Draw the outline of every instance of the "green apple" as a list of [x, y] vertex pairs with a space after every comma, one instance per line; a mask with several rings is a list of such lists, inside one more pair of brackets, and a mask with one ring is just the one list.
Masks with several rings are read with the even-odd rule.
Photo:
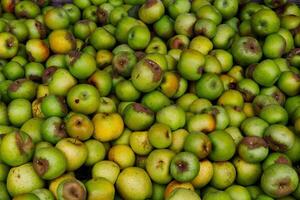
[[133, 29], [132, 27], [128, 33], [128, 44], [132, 49], [139, 50], [145, 49], [148, 45], [150, 41], [150, 33], [149, 29], [145, 26], [134, 26]]
[[235, 152], [236, 151], [235, 144], [232, 138], [228, 133], [224, 131], [219, 130], [211, 133], [208, 136], [211, 141], [212, 145], [212, 150], [209, 156], [210, 159], [214, 161], [225, 161], [231, 159]]
[[67, 167], [67, 162], [66, 158], [62, 152], [58, 149], [53, 147], [44, 147], [46, 148], [41, 148], [37, 150], [36, 151], [33, 160], [33, 167], [37, 174], [42, 178], [46, 180], [51, 180], [60, 176], [64, 173]]
[[116, 181], [120, 172], [120, 168], [115, 162], [106, 160], [104, 160], [95, 164], [92, 169], [92, 177], [95, 178], [100, 177], [104, 178], [109, 181], [113, 184], [115, 184]]
[[253, 30], [260, 36], [265, 36], [269, 34], [274, 33], [278, 31], [280, 27], [280, 21], [278, 17], [274, 11], [270, 9], [264, 8], [262, 9], [261, 9], [252, 15], [251, 20], [251, 25]]
[[50, 200], [55, 200], [54, 196], [50, 191], [50, 190], [43, 188], [39, 189], [37, 189], [32, 191], [31, 193], [36, 195], [39, 199]]
[[79, 79], [85, 79], [92, 75], [93, 73], [96, 69], [96, 62], [95, 58], [91, 55], [87, 53], [83, 53], [76, 51], [71, 51], [66, 57], [66, 61], [69, 68], [70, 73], [75, 77]]
[[11, 124], [18, 127], [22, 126], [22, 125], [32, 117], [31, 103], [28, 100], [24, 99], [15, 99], [10, 102], [8, 106], [8, 117]]
[[22, 131], [26, 133], [31, 137], [33, 142], [36, 143], [42, 141], [42, 134], [41, 136], [42, 125], [44, 121], [43, 119], [37, 118], [32, 118], [30, 119], [24, 123], [20, 129]]
[[41, 133], [42, 139], [53, 144], [55, 144], [61, 140], [63, 138], [67, 137], [67, 134], [65, 130], [65, 124], [63, 120], [61, 118], [57, 117], [48, 117], [42, 124], [41, 129]]
[[75, 112], [77, 112], [85, 114], [90, 114], [94, 112], [98, 109], [100, 95], [98, 91], [94, 86], [87, 84], [79, 84], [70, 89], [67, 95], [67, 102], [69, 107]]
[[[151, 180], [147, 173], [142, 169], [137, 167], [128, 167], [121, 172], [116, 182], [116, 186], [117, 190], [121, 196], [125, 199], [143, 199], [150, 198], [152, 195], [152, 185]], [[128, 180], [130, 180], [130, 184], [128, 184]]]
[[239, 185], [246, 186], [252, 185], [254, 184], [260, 179], [262, 171], [262, 168], [260, 163], [249, 163], [245, 161], [239, 157], [235, 157], [233, 160], [233, 163], [236, 169], [236, 181]]
[[152, 180], [157, 183], [161, 184], [165, 184], [171, 181], [172, 177], [170, 173], [170, 166], [172, 158], [175, 156], [175, 153], [170, 150], [166, 149], [158, 149], [153, 151], [149, 154], [149, 155], [146, 160], [146, 168], [147, 172]]
[[184, 127], [185, 123], [186, 123], [186, 119], [184, 111], [181, 107], [175, 105], [171, 105], [165, 107], [158, 112], [157, 111], [156, 118], [157, 122], [165, 124], [169, 126], [173, 131], [178, 129]]
[[88, 154], [88, 151], [86, 145], [80, 141], [75, 139], [76, 138], [65, 138], [61, 140], [56, 144], [56, 148], [57, 148], [65, 155], [67, 162], [67, 169], [68, 171], [72, 171], [77, 169], [81, 167], [85, 162], [87, 158]]
[[85, 144], [87, 148], [88, 152], [87, 158], [85, 162], [85, 165], [90, 166], [92, 166], [98, 162], [104, 159], [106, 155], [106, 150], [104, 144], [97, 140], [92, 139], [88, 139], [90, 140], [85, 141]]
[[167, 199], [168, 200], [179, 200], [187, 198], [187, 199], [192, 200], [200, 200], [200, 196], [194, 191], [188, 189], [182, 188], [177, 188], [179, 189], [175, 189], [170, 195]]
[[0, 147], [0, 156], [2, 161], [10, 166], [18, 166], [26, 163], [30, 161], [33, 155], [34, 151], [34, 144], [30, 136], [27, 134], [21, 131], [15, 131], [5, 135], [2, 139]]
[[76, 85], [77, 81], [70, 73], [68, 70], [64, 69], [57, 69], [52, 76], [52, 77], [48, 85], [50, 94], [52, 94], [60, 96], [66, 96], [69, 90], [75, 85]]
[[134, 131], [136, 132], [132, 132], [129, 139], [129, 144], [132, 149], [137, 155], [142, 155], [140, 156], [147, 155], [152, 151], [153, 147], [150, 142], [149, 140], [148, 132], [146, 131]]
[[10, 195], [14, 197], [15, 196], [26, 193], [30, 192], [36, 189], [43, 188], [45, 184], [43, 180], [38, 176], [34, 170], [32, 163], [26, 163], [26, 164], [11, 168], [8, 175], [7, 180], [7, 189]]
[[213, 170], [214, 172], [210, 183], [211, 183], [212, 186], [218, 189], [224, 189], [232, 185], [236, 177], [236, 171], [234, 165], [230, 162], [226, 161], [224, 162], [214, 162], [213, 165]]
[[106, 179], [104, 178], [102, 178], [98, 177], [100, 178], [95, 178], [88, 180], [85, 184], [88, 195], [88, 199], [91, 200], [102, 199], [113, 200], [115, 195], [115, 189], [113, 184]]
[[86, 115], [78, 113], [73, 113], [68, 115], [65, 120], [65, 127], [66, 131], [70, 137], [77, 138], [83, 141], [88, 139], [92, 136], [94, 129], [93, 123], [92, 122]]
[[148, 136], [150, 144], [154, 147], [157, 148], [166, 148], [170, 146], [172, 142], [172, 135], [170, 127], [168, 125], [160, 123], [153, 124], [150, 128], [148, 132]]
[[278, 198], [286, 196], [292, 193], [297, 187], [299, 181], [298, 176], [295, 170], [291, 167], [287, 165], [283, 164], [274, 164], [265, 170], [261, 178], [261, 186], [264, 192], [269, 195], [275, 198]]
[[173, 157], [170, 166], [170, 172], [173, 178], [178, 181], [183, 182], [187, 182], [193, 180], [198, 174], [200, 168], [200, 164], [197, 157], [192, 153], [188, 152], [183, 152], [179, 153]]
[[42, 99], [41, 108], [42, 113], [47, 117], [63, 117], [67, 115], [68, 109], [66, 105], [65, 100], [63, 97], [54, 95], [50, 95], [48, 96], [47, 96]]

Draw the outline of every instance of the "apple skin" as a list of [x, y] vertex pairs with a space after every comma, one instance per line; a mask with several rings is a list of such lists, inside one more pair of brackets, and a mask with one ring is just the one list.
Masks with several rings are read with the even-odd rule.
[[233, 185], [229, 187], [225, 190], [229, 195], [230, 195], [233, 200], [243, 199], [244, 200], [251, 200], [251, 198], [250, 194], [246, 188], [242, 186], [238, 185]]
[[293, 132], [285, 126], [280, 124], [273, 124], [267, 128], [264, 134], [264, 138], [270, 147], [273, 151], [284, 152], [292, 148], [295, 142], [295, 136]]
[[[273, 60], [267, 59], [258, 64], [255, 68], [253, 72], [253, 79], [258, 83], [263, 86], [268, 87], [272, 86], [276, 82], [280, 75], [280, 70]], [[267, 78], [266, 75], [266, 74], [268, 74]]]
[[[223, 131], [214, 131], [208, 135], [212, 143], [212, 151], [209, 156], [210, 159], [214, 161], [225, 161], [231, 159], [234, 154], [236, 150], [235, 144], [232, 138], [227, 132]], [[227, 150], [225, 152], [225, 146]]]
[[240, 128], [246, 136], [252, 136], [263, 137], [264, 132], [267, 127], [268, 127], [268, 123], [262, 119], [257, 117], [251, 117], [246, 119], [242, 122], [242, 123]]
[[68, 112], [67, 106], [63, 97], [54, 95], [51, 95], [47, 96], [42, 99], [41, 108], [42, 113], [46, 116], [44, 117], [65, 117]]
[[132, 103], [125, 107], [123, 118], [124, 118], [124, 122], [127, 127], [132, 130], [137, 131], [147, 130], [153, 123], [155, 119], [154, 112], [145, 106], [141, 104], [137, 103]]
[[43, 124], [44, 120], [39, 118], [31, 118], [31, 119], [25, 122], [20, 129], [22, 131], [28, 134], [32, 139], [34, 143], [36, 143], [42, 141], [41, 130], [42, 122]]
[[102, 142], [108, 142], [116, 139], [120, 137], [123, 132], [124, 128], [124, 123], [122, 117], [117, 113], [98, 113], [93, 117], [92, 121], [94, 126], [94, 130], [93, 137], [98, 140]]
[[60, 96], [66, 96], [69, 90], [75, 85], [76, 85], [77, 81], [70, 73], [70, 72], [65, 69], [57, 69], [52, 76], [52, 77], [49, 83], [49, 92], [52, 94]]
[[150, 41], [150, 32], [148, 28], [144, 26], [136, 26], [132, 28], [131, 28], [128, 34], [128, 43], [130, 47], [137, 50], [146, 48]]
[[28, 100], [24, 99], [15, 99], [10, 102], [8, 106], [8, 117], [11, 124], [17, 127], [18, 127], [22, 126], [25, 122], [31, 118], [32, 118], [32, 115], [31, 104]]
[[223, 93], [224, 87], [220, 79], [216, 74], [211, 73], [207, 73], [203, 75], [202, 75], [200, 79], [196, 82], [196, 93], [198, 97], [203, 98], [210, 100], [214, 100], [216, 99]]
[[31, 80], [25, 79], [26, 78], [21, 78], [16, 80], [9, 85], [7, 93], [8, 93], [8, 95], [11, 99], [15, 99], [22, 98], [32, 101], [36, 95], [37, 89], [37, 84]]
[[170, 147], [168, 148], [171, 150], [176, 153], [179, 153], [184, 147], [184, 143], [186, 138], [189, 133], [187, 130], [183, 129], [179, 129], [173, 132], [172, 133], [172, 143]]
[[114, 186], [111, 182], [104, 178], [94, 178], [89, 180], [85, 183], [85, 184], [88, 194], [89, 194], [87, 199], [90, 200], [113, 200], [115, 195], [115, 190]]
[[[261, 47], [259, 43], [254, 37], [244, 36], [235, 41], [234, 42], [232, 46], [232, 53], [234, 58], [237, 63], [243, 66], [247, 66], [252, 63], [257, 63], [262, 57], [262, 51]], [[250, 47], [250, 52], [249, 50]]]
[[112, 161], [116, 163], [120, 166], [120, 169], [123, 169], [134, 166], [136, 157], [133, 151], [130, 147], [129, 145], [115, 145], [111, 147], [108, 152], [108, 160]]
[[130, 80], [122, 80], [116, 84], [115, 88], [115, 92], [118, 99], [122, 101], [136, 101], [141, 95], [141, 93], [135, 88]]
[[9, 123], [9, 121], [7, 111], [7, 107], [5, 103], [3, 102], [1, 102], [0, 105], [0, 111], [1, 109], [0, 114], [0, 124], [3, 125], [8, 125]]
[[56, 144], [58, 142], [62, 139], [67, 137], [67, 134], [65, 130], [65, 124], [61, 118], [57, 117], [48, 117], [43, 123], [41, 129], [41, 135], [43, 140], [52, 144]]
[[202, 74], [205, 62], [205, 58], [203, 54], [193, 49], [187, 49], [182, 52], [177, 66], [178, 70], [178, 71], [182, 77], [188, 80], [195, 81], [195, 80], [199, 80]]
[[184, 126], [186, 122], [186, 118], [184, 110], [180, 107], [175, 105], [171, 105], [165, 107], [158, 112], [157, 111], [156, 118], [157, 122], [168, 125], [171, 129], [173, 131], [183, 127]]
[[179, 153], [173, 157], [170, 166], [170, 173], [172, 177], [176, 180], [181, 182], [185, 182], [192, 181], [198, 174], [200, 168], [200, 164], [198, 160], [197, 156], [192, 153], [188, 152], [182, 152], [180, 153]]
[[156, 1], [146, 0], [144, 4], [143, 3], [140, 9], [139, 8], [138, 14], [140, 19], [147, 24], [151, 24], [160, 19], [160, 17], [164, 14], [165, 10], [165, 9], [164, 5], [162, 1]]
[[108, 95], [111, 91], [112, 87], [112, 75], [109, 73], [105, 71], [96, 70], [93, 74], [89, 77], [88, 82], [89, 83], [93, 85], [98, 89], [100, 96], [104, 97]]
[[[148, 136], [150, 144], [154, 147], [157, 148], [161, 149], [166, 148], [170, 146], [172, 142], [172, 135], [171, 130], [168, 125], [163, 124], [159, 123], [155, 123], [157, 124], [152, 125], [148, 131]], [[163, 133], [165, 134], [162, 134]]]
[[0, 192], [1, 200], [10, 200], [10, 197], [6, 187], [6, 184], [4, 182], [0, 182]]
[[[0, 54], [1, 54], [0, 58], [3, 59], [11, 58], [17, 54], [18, 49], [18, 45], [19, 43], [17, 39], [13, 34], [5, 32], [4, 32], [0, 34], [0, 37], [2, 42], [0, 44]], [[6, 44], [8, 40], [10, 44], [10, 48], [7, 48]]]
[[216, 35], [213, 37], [212, 42], [213, 40], [213, 44], [216, 48], [223, 49], [227, 49], [231, 46], [235, 36], [235, 31], [230, 25], [226, 24], [222, 24], [218, 26], [217, 29]]
[[232, 199], [228, 193], [224, 191], [216, 190], [214, 191], [208, 192], [205, 194], [203, 199], [206, 200], [216, 200], [214, 199], [223, 200], [232, 200]]
[[261, 186], [264, 192], [269, 195], [275, 198], [278, 198], [286, 196], [292, 193], [292, 192], [296, 190], [299, 180], [298, 176], [295, 170], [291, 167], [285, 164], [274, 164], [265, 170], [261, 178]]
[[65, 122], [65, 127], [66, 131], [70, 137], [77, 138], [82, 141], [89, 139], [92, 135], [94, 130], [94, 127], [92, 122], [86, 115], [78, 113], [73, 113], [68, 117], [66, 117]]
[[98, 108], [100, 95], [98, 91], [94, 86], [87, 84], [79, 84], [70, 89], [67, 95], [67, 103], [70, 108], [75, 112], [78, 112], [84, 114], [90, 114], [95, 112]]
[[236, 157], [233, 159], [233, 163], [236, 169], [236, 182], [240, 185], [244, 186], [248, 186], [252, 185], [257, 182], [260, 178], [263, 170], [261, 164], [259, 163], [249, 163], [245, 161], [239, 157]]
[[170, 182], [169, 182], [166, 187], [164, 193], [164, 198], [166, 199], [170, 196], [173, 191], [179, 188], [183, 188], [188, 189], [194, 191], [195, 191], [194, 187], [193, 186], [190, 182], [179, 182], [175, 180], [174, 180]]
[[164, 198], [165, 185], [158, 184], [154, 182], [152, 186], [153, 186], [152, 189], [153, 193], [152, 195], [152, 199], [163, 200]]
[[200, 198], [198, 194], [194, 191], [192, 191], [188, 189], [182, 188], [177, 188], [179, 189], [175, 189], [167, 199], [168, 200], [180, 200], [186, 198], [188, 198], [190, 200], [200, 200]]
[[66, 62], [69, 68], [70, 73], [76, 78], [79, 79], [85, 79], [92, 75], [93, 73], [96, 69], [96, 62], [95, 58], [91, 55], [87, 53], [83, 53], [78, 51], [71, 51], [66, 57]]
[[[125, 199], [135, 199], [133, 198], [139, 199], [143, 199], [150, 198], [152, 195], [152, 185], [151, 180], [147, 173], [143, 169], [136, 167], [128, 167], [121, 172], [116, 182], [116, 186], [117, 190], [121, 196]], [[127, 184], [129, 179], [131, 184]]]
[[0, 149], [1, 160], [6, 164], [10, 166], [18, 166], [26, 163], [30, 161], [33, 155], [35, 146], [30, 136], [27, 134], [21, 131], [16, 131], [9, 133], [4, 136], [1, 142]]
[[87, 146], [86, 148], [85, 144], [80, 141], [75, 139], [76, 138], [65, 138], [61, 140], [56, 144], [56, 148], [57, 148], [62, 151], [65, 156], [67, 160], [67, 170], [69, 171], [73, 171], [77, 169], [83, 165], [87, 159], [88, 153]]
[[284, 38], [279, 34], [278, 33], [275, 33], [268, 35], [265, 40], [265, 42], [263, 46], [263, 51], [264, 55], [268, 58], [274, 59], [275, 58], [280, 58], [283, 54], [285, 51], [286, 46], [286, 42]]
[[[280, 27], [280, 21], [275, 12], [270, 9], [262, 8], [264, 9], [261, 9], [252, 16], [251, 21], [251, 26], [255, 33], [261, 36], [265, 36], [267, 35], [278, 31]], [[264, 24], [264, 26], [262, 25], [260, 24]]]
[[98, 162], [105, 159], [106, 154], [107, 152], [105, 148], [104, 144], [97, 140], [92, 139], [88, 139], [90, 140], [85, 141], [85, 144], [88, 150], [88, 155], [86, 160], [85, 165], [90, 166], [92, 166]]
[[200, 169], [197, 176], [196, 176], [191, 182], [195, 188], [202, 188], [208, 184], [211, 180], [213, 175], [213, 166], [211, 162], [209, 160], [205, 159], [200, 161]]
[[43, 188], [41, 189], [37, 189], [31, 192], [32, 193], [36, 195], [39, 199], [50, 200], [55, 200], [54, 196], [50, 191], [50, 190]]
[[51, 180], [60, 176], [64, 173], [67, 167], [67, 162], [66, 158], [62, 152], [58, 149], [53, 147], [46, 147], [40, 149], [36, 151], [33, 159], [33, 165], [34, 169], [39, 176], [46, 180]]
[[[171, 181], [172, 177], [170, 173], [170, 166], [172, 158], [175, 156], [175, 153], [170, 150], [166, 149], [156, 149], [150, 153], [146, 160], [146, 169], [151, 179], [157, 183], [161, 184], [165, 184]], [[156, 167], [159, 165], [161, 167]]]
[[235, 16], [238, 11], [239, 3], [239, 1], [237, 0], [216, 0], [215, 2], [214, 0], [214, 5], [222, 15], [225, 19], [229, 19]]
[[129, 140], [129, 144], [132, 149], [137, 155], [144, 156], [148, 155], [151, 151], [152, 151], [153, 147], [150, 142], [148, 136], [148, 132], [146, 131], [136, 131], [131, 133]]
[[222, 190], [233, 184], [234, 181], [236, 177], [236, 172], [235, 168], [233, 164], [227, 161], [222, 161], [224, 162], [214, 162], [213, 165], [213, 172], [214, 170], [213, 176], [210, 183], [211, 183], [212, 186], [218, 189], [222, 189]]
[[299, 81], [299, 77], [297, 73], [290, 71], [285, 71], [284, 73], [283, 71], [279, 78], [278, 82], [278, 86], [283, 92], [289, 96], [293, 96], [299, 93], [300, 87]]
[[[10, 169], [8, 165], [4, 164], [0, 159], [0, 182], [4, 182], [6, 180], [9, 170]], [[1, 144], [1, 139], [0, 142]]]
[[29, 193], [24, 193], [26, 194], [22, 194], [14, 197], [14, 200], [39, 200], [39, 199], [35, 194]]
[[144, 58], [141, 60], [133, 67], [131, 75], [131, 79], [133, 84], [135, 88], [142, 92], [150, 92], [156, 89], [160, 84], [162, 80], [163, 76], [163, 72], [161, 66], [157, 63], [151, 59], [148, 59]]
[[50, 10], [45, 13], [45, 23], [48, 28], [52, 30], [59, 29], [63, 29], [68, 27], [70, 22], [69, 16], [68, 15], [65, 9], [61, 8], [57, 8], [59, 9]]
[[103, 160], [105, 161], [101, 161], [95, 164], [92, 169], [92, 176], [93, 178], [102, 177], [108, 180], [113, 184], [115, 184], [116, 181], [120, 172], [120, 167], [115, 162], [111, 161]]
[[[100, 97], [100, 102], [99, 106], [97, 110], [97, 113], [110, 113], [117, 112], [117, 106], [115, 101], [114, 100], [114, 99], [107, 97]], [[120, 105], [119, 103], [118, 107]]]
[[[103, 49], [111, 49], [115, 46], [116, 40], [114, 36], [104, 28], [102, 27], [98, 27], [93, 33], [90, 37], [90, 42], [92, 46], [98, 50]], [[81, 69], [84, 70], [84, 68]], [[95, 67], [96, 69], [96, 64]]]
[[253, 136], [251, 137], [244, 137], [240, 143], [238, 147], [238, 153], [241, 158], [247, 162], [254, 163], [258, 163], [264, 160], [268, 155], [269, 151], [267, 142], [262, 138]]
[[264, 161], [262, 165], [263, 170], [267, 170], [266, 169], [274, 164], [286, 164], [290, 166], [292, 166], [292, 162], [287, 155], [286, 155], [282, 153], [281, 153], [276, 152], [269, 154], [267, 158]]
[[298, 136], [296, 136], [295, 139], [294, 144], [291, 149], [286, 151], [285, 153], [289, 158], [289, 160], [290, 158], [292, 162], [296, 162], [300, 161], [300, 155], [299, 157], [300, 153], [299, 155], [300, 149], [300, 137]]
[[185, 151], [194, 153], [198, 158], [202, 160], [203, 159], [208, 156], [211, 151], [212, 145], [210, 140], [206, 134], [200, 132], [198, 133], [190, 133], [186, 138], [184, 144], [184, 149]]
[[26, 163], [26, 164], [11, 168], [8, 175], [7, 180], [7, 189], [9, 193], [11, 196], [15, 196], [26, 193], [30, 192], [36, 189], [43, 188], [45, 184], [43, 180], [38, 176], [34, 170], [32, 163]]
[[48, 44], [44, 41], [40, 39], [31, 39], [26, 42], [26, 50], [30, 57], [29, 56], [30, 61], [38, 62], [42, 62], [46, 61], [49, 56], [50, 52]]

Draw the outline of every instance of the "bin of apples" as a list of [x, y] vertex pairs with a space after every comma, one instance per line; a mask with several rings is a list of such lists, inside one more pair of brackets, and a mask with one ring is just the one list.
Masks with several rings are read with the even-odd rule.
[[71, 1], [29, 0], [1, 0], [0, 19], [0, 200], [115, 200], [119, 199], [130, 200], [201, 200], [295, 200], [300, 198], [300, 8], [297, 4], [283, 0], [265, 0], [259, 3], [246, 0], [75, 0]]

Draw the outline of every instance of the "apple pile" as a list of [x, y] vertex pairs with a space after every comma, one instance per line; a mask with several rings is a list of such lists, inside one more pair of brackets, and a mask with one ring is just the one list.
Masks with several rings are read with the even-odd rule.
[[285, 0], [264, 0], [261, 4], [247, 0], [75, 0], [57, 5], [49, 0], [0, 0], [0, 200], [174, 200], [296, 200], [300, 198], [300, 6]]

